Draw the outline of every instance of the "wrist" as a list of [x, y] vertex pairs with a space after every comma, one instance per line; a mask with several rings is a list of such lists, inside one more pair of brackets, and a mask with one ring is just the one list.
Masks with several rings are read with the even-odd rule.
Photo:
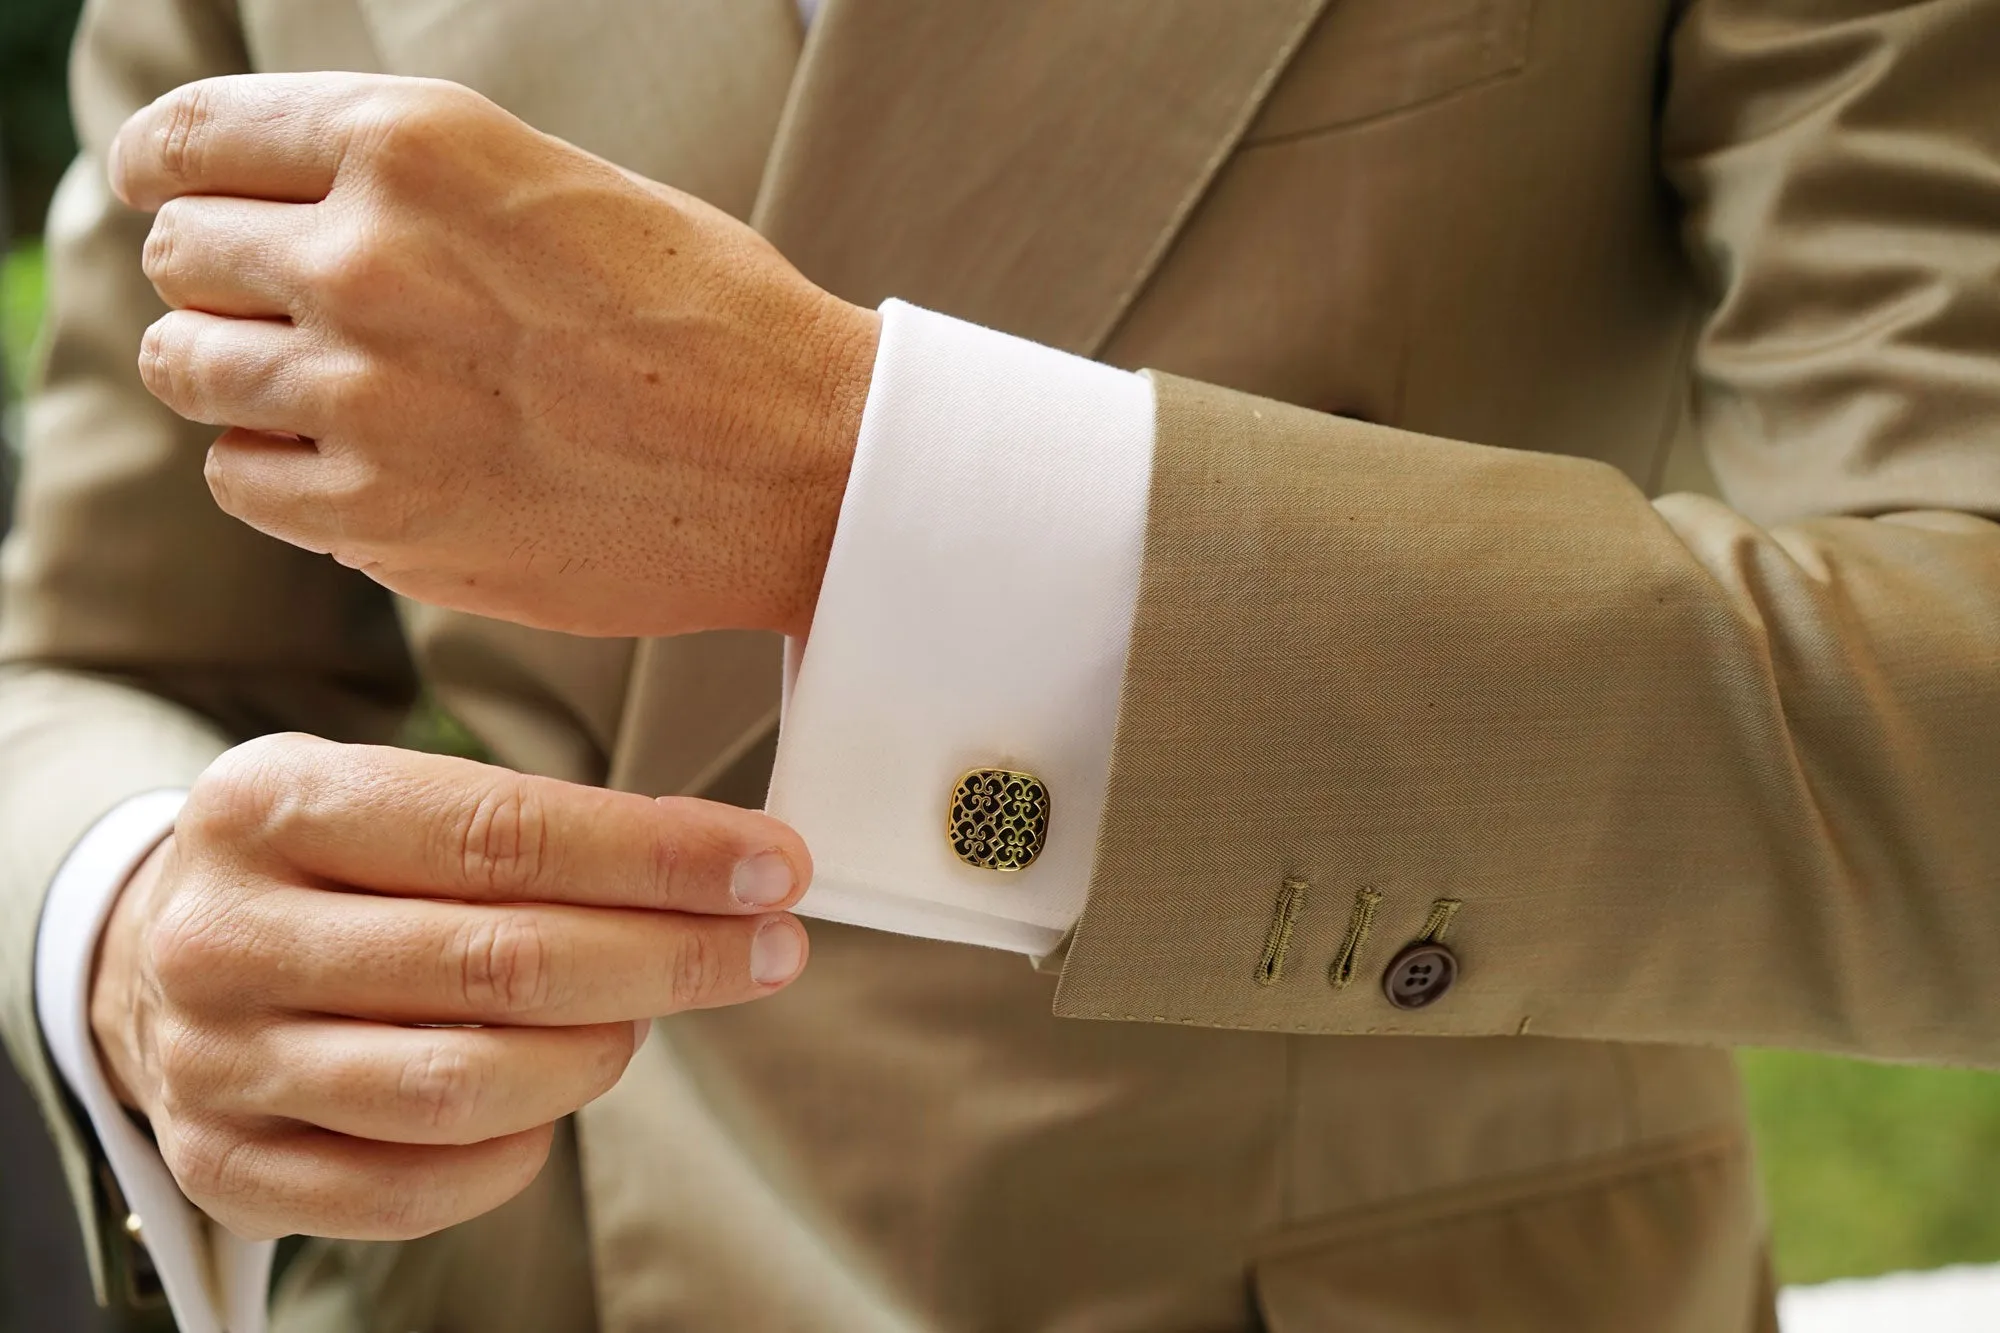
[[811, 329], [799, 344], [819, 369], [810, 426], [801, 453], [804, 501], [798, 514], [796, 579], [780, 602], [782, 613], [775, 628], [788, 635], [803, 638], [810, 629], [847, 486], [872, 378], [882, 322], [877, 312], [828, 296]]
[[143, 1055], [143, 1019], [138, 967], [146, 922], [150, 919], [164, 863], [174, 840], [170, 834], [135, 867], [120, 890], [101, 933], [92, 963], [88, 1020], [91, 1034], [108, 1085], [123, 1106], [150, 1114], [150, 1061]]

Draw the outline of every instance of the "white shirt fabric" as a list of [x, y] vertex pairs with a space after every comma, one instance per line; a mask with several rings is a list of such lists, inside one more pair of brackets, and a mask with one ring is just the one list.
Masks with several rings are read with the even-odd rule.
[[[814, 884], [798, 908], [803, 915], [1040, 955], [1052, 950], [1081, 910], [1090, 875], [1142, 558], [1153, 434], [1150, 380], [891, 300], [882, 307], [881, 341], [849, 481], [809, 639], [794, 661], [767, 809], [801, 831], [814, 859]], [[944, 836], [952, 789], [971, 768], [1021, 769], [1041, 778], [1050, 791], [1050, 826], [1039, 858], [1017, 873], [978, 869], [957, 860]]]
[[[801, 915], [1039, 956], [1052, 950], [1080, 912], [1089, 882], [1140, 570], [1153, 447], [1153, 391], [1148, 379], [891, 300], [882, 307], [882, 333], [853, 466], [809, 640], [787, 652], [785, 706], [768, 809], [801, 830], [815, 859], [815, 881], [799, 907]], [[114, 1098], [96, 1059], [87, 1018], [89, 968], [104, 917], [128, 874], [172, 826], [183, 792], [140, 795], [108, 812], [71, 852], [50, 887], [38, 932], [37, 1012], [57, 1067], [90, 1119], [184, 1333], [264, 1333], [272, 1244], [243, 1241], [206, 1221], [180, 1193], [157, 1150]], [[1045, 850], [1027, 869], [1001, 875], [957, 861], [944, 835], [951, 791], [961, 773], [979, 766], [1032, 771], [1051, 791]]]

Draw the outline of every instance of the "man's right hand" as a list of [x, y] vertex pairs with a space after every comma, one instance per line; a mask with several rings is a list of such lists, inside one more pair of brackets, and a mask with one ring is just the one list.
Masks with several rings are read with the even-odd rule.
[[471, 761], [277, 735], [230, 750], [196, 782], [171, 837], [131, 877], [100, 942], [90, 1004], [92, 1029], [120, 1095], [149, 1118], [166, 1161], [191, 1201], [234, 1233], [251, 1238], [297, 1233], [365, 1239], [407, 1239], [482, 1214], [528, 1186], [546, 1159], [554, 1123], [615, 1084], [653, 1016], [762, 998], [787, 984], [805, 963], [806, 933], [788, 912], [810, 878], [810, 857], [794, 831], [760, 813], [681, 797], [655, 800], [508, 772]]

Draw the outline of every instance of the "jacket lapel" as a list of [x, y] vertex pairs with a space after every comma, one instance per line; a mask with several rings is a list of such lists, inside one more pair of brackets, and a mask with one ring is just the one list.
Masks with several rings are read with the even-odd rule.
[[1095, 354], [1142, 286], [1327, 0], [1038, 0], [945, 4], [929, 0], [827, 0], [808, 41], [752, 219], [810, 277], [849, 300], [872, 306], [892, 295], [1077, 353]]

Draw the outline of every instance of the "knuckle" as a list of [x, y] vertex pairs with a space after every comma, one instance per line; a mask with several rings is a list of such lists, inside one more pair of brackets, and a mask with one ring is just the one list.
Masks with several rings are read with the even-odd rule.
[[[380, 415], [384, 388], [379, 373], [359, 358], [329, 358], [329, 362], [317, 378], [316, 393], [320, 413], [333, 430], [344, 434]], [[361, 479], [370, 480], [372, 475], [364, 473]]]
[[247, 1136], [225, 1123], [197, 1120], [177, 1121], [174, 1133], [162, 1136], [161, 1149], [169, 1169], [190, 1199], [200, 1204], [241, 1199], [257, 1190], [253, 1143]]
[[366, 142], [368, 159], [377, 176], [394, 186], [406, 180], [419, 179], [434, 166], [435, 121], [418, 108], [391, 108], [384, 106], [361, 126], [359, 137]]
[[546, 1010], [557, 994], [556, 951], [548, 932], [534, 916], [520, 912], [500, 912], [467, 928], [456, 950], [460, 990], [471, 1012], [523, 1015]]
[[301, 281], [320, 309], [338, 314], [366, 310], [390, 298], [395, 280], [385, 252], [369, 230], [356, 224], [344, 224], [312, 246], [301, 262]]
[[235, 1037], [226, 1029], [178, 1017], [162, 1020], [156, 1056], [157, 1094], [159, 1107], [177, 1122], [197, 1120], [216, 1112], [242, 1082], [239, 1077], [244, 1063]]
[[174, 277], [174, 266], [183, 208], [179, 200], [170, 200], [157, 211], [142, 251], [142, 268], [148, 278], [157, 286]]
[[663, 906], [673, 904], [677, 895], [685, 854], [684, 841], [668, 830], [661, 830], [651, 837], [649, 846], [650, 858], [651, 890], [654, 900]]
[[176, 822], [176, 836], [195, 844], [227, 845], [267, 831], [287, 802], [287, 793], [299, 785], [309, 760], [307, 752], [320, 744], [315, 739], [291, 732], [262, 736], [234, 747], [217, 758], [196, 780]]
[[222, 450], [211, 445], [204, 458], [203, 477], [217, 506], [224, 512], [239, 518], [244, 517], [246, 510], [245, 497], [238, 491], [226, 457]]
[[547, 810], [531, 784], [517, 778], [497, 780], [464, 814], [455, 832], [457, 871], [467, 883], [490, 891], [539, 886], [552, 868]]
[[[147, 927], [144, 938], [145, 968], [170, 1002], [183, 1002], [227, 981], [241, 956], [231, 940], [230, 914], [199, 892], [176, 893]], [[199, 1044], [191, 1031], [182, 1030], [162, 1044], [162, 1062], [193, 1055]]]
[[453, 157], [453, 144], [461, 142], [469, 120], [476, 118], [489, 103], [471, 90], [445, 81], [411, 80], [380, 90], [357, 107], [352, 133], [354, 140], [377, 173], [392, 180], [406, 179], [414, 183], [426, 182]]
[[399, 483], [399, 478], [375, 458], [358, 455], [342, 459], [338, 467], [329, 469], [319, 495], [329, 514], [337, 520], [338, 530], [350, 553], [390, 550], [404, 543], [412, 532], [416, 487]]
[[179, 334], [175, 317], [171, 313], [150, 324], [141, 337], [138, 360], [140, 377], [147, 390], [171, 408], [178, 409], [187, 404], [187, 387], [182, 368], [189, 351], [188, 340]]
[[169, 96], [159, 158], [162, 170], [169, 179], [179, 183], [187, 183], [198, 179], [203, 168], [214, 111], [212, 90], [200, 82], [178, 90]]
[[482, 1068], [442, 1042], [433, 1042], [407, 1063], [401, 1073], [398, 1090], [399, 1101], [413, 1110], [428, 1130], [448, 1138], [465, 1129], [475, 1118], [486, 1089]]
[[694, 1008], [718, 994], [725, 982], [725, 964], [721, 949], [710, 933], [699, 929], [684, 930], [670, 973], [670, 997], [677, 1011]]
[[162, 1104], [180, 1111], [191, 1106], [189, 1095], [194, 1077], [203, 1065], [200, 1053], [203, 1042], [192, 1026], [183, 1021], [163, 1025], [157, 1052], [158, 1072], [160, 1076]]

